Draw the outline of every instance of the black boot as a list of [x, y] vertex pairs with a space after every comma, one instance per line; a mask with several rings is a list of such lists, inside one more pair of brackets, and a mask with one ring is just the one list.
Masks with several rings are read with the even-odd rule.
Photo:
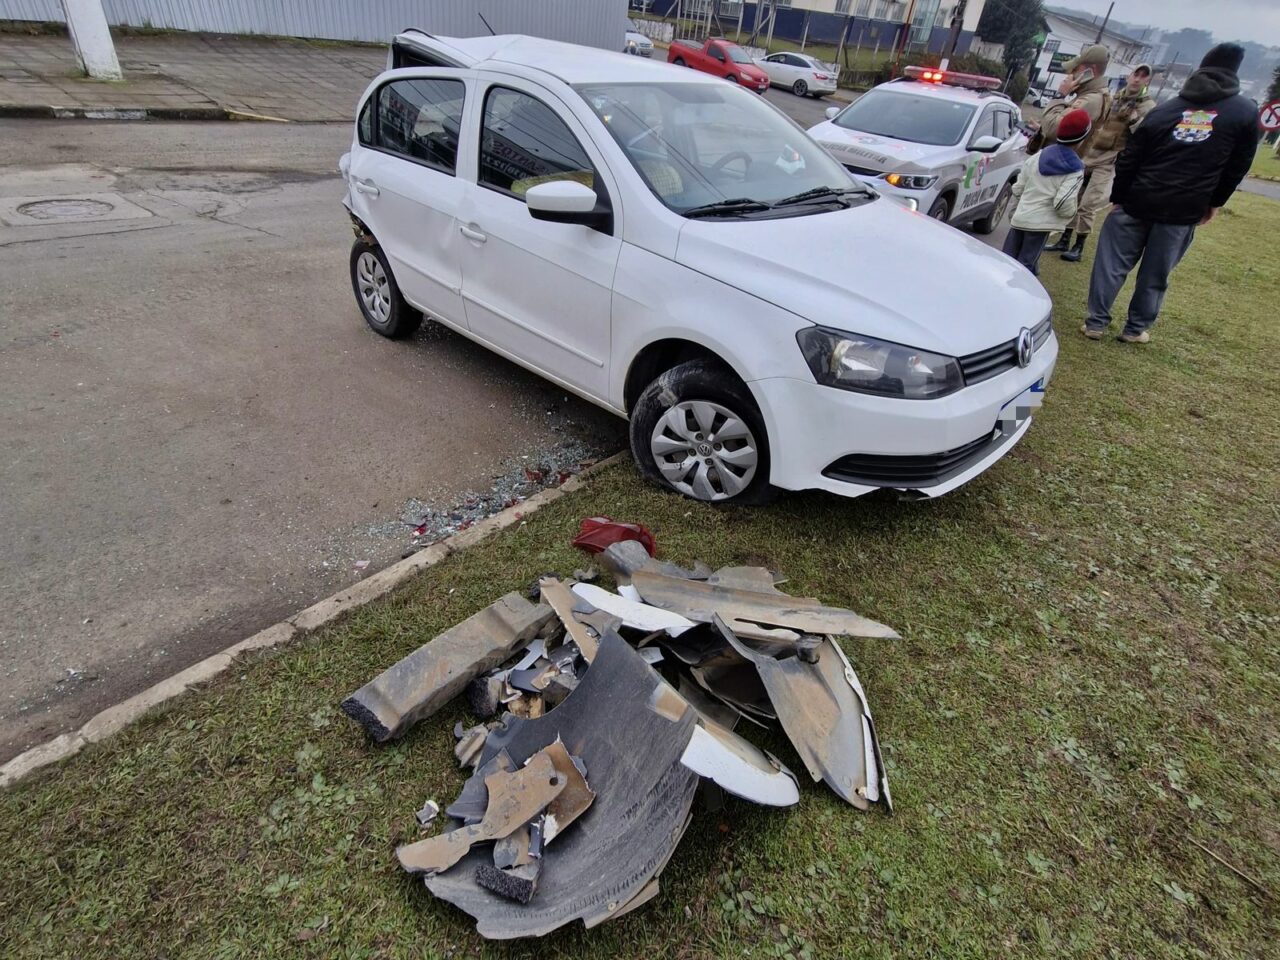
[[1073, 231], [1069, 228], [1064, 230], [1057, 242], [1044, 248], [1046, 252], [1055, 252], [1062, 253], [1068, 250], [1070, 246]]
[[1061, 259], [1070, 262], [1077, 262], [1081, 260], [1083, 255], [1084, 249], [1088, 234], [1077, 234], [1074, 246], [1068, 251], [1061, 254]]

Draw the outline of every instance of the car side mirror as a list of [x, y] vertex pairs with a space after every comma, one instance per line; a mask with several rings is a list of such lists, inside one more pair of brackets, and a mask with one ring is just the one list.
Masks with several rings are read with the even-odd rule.
[[828, 120], [834, 120], [836, 116], [840, 113], [842, 108], [833, 106], [826, 109], [825, 115]]
[[529, 188], [524, 197], [529, 213], [533, 218], [551, 222], [580, 224], [608, 233], [612, 231], [613, 214], [609, 203], [600, 199], [592, 188], [573, 180], [558, 180], [535, 185]]
[[996, 151], [1003, 145], [1004, 141], [998, 137], [991, 135], [984, 135], [976, 140], [971, 144], [970, 149], [978, 152], [987, 153], [992, 153]]

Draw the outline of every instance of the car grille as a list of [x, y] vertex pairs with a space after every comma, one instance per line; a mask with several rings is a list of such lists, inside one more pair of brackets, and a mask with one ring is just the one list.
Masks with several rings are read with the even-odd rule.
[[[1018, 366], [1016, 338], [991, 348], [958, 358], [967, 386], [992, 378]], [[1047, 340], [1052, 330], [1051, 319], [1047, 317], [1031, 330], [1033, 351], [1037, 351]]]
[[855, 454], [842, 457], [831, 464], [823, 471], [823, 475], [835, 480], [872, 486], [903, 487], [914, 489], [928, 488], [943, 482], [967, 468], [985, 455], [998, 434], [993, 431], [962, 446], [942, 453], [923, 455], [883, 455]]
[[880, 176], [881, 172], [876, 170], [845, 163], [844, 166], [849, 172], [859, 175], [874, 177]]

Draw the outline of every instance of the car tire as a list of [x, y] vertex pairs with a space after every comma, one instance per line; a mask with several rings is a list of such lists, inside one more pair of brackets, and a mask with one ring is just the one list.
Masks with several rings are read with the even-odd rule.
[[793, 94], [799, 97], [804, 97], [808, 95], [808, 85], [802, 78], [795, 81], [792, 87]]
[[712, 360], [698, 359], [680, 363], [657, 377], [641, 394], [630, 413], [630, 445], [640, 473], [651, 482], [699, 501], [748, 505], [769, 502], [778, 492], [769, 482], [770, 457], [763, 419], [745, 384], [723, 364]]
[[368, 325], [377, 333], [390, 339], [398, 339], [412, 335], [422, 323], [422, 315], [403, 299], [384, 253], [378, 245], [367, 237], [361, 237], [353, 245], [350, 257], [350, 269], [353, 291], [358, 305]]
[[678, 57], [672, 61], [673, 65], [682, 67], [686, 65], [685, 61], [682, 58]]
[[733, 74], [730, 74], [725, 78], [732, 82], [736, 84], [740, 83], [738, 76]]
[[1004, 218], [1008, 208], [1012, 193], [1012, 182], [1005, 185], [997, 197], [991, 213], [987, 216], [973, 222], [973, 231], [980, 235], [988, 235], [994, 232]]
[[928, 217], [943, 222], [948, 222], [951, 214], [951, 201], [945, 196], [939, 196], [928, 211]]

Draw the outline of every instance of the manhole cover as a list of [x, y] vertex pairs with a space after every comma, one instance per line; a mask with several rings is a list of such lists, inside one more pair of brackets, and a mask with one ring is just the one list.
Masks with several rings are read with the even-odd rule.
[[86, 198], [58, 198], [25, 203], [17, 207], [16, 213], [35, 220], [48, 221], [70, 219], [83, 219], [106, 216], [114, 210], [112, 203]]

